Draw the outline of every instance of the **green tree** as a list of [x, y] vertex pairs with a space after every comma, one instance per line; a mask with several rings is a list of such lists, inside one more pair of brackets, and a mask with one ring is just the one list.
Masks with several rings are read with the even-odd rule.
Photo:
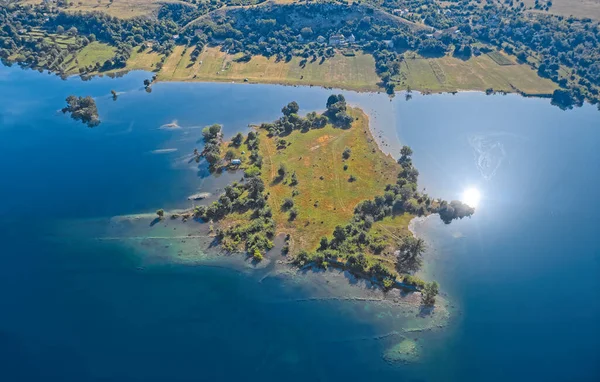
[[232, 139], [232, 143], [235, 147], [239, 147], [242, 143], [244, 138], [242, 133], [237, 133]]
[[160, 209], [156, 211], [157, 216], [158, 214], [159, 219], [162, 219], [164, 216], [164, 210], [162, 209]]
[[298, 113], [299, 109], [299, 105], [294, 101], [292, 101], [282, 108], [282, 113], [286, 116], [291, 116], [289, 115], [294, 114]]
[[225, 159], [229, 161], [235, 158], [235, 152], [233, 150], [229, 149], [225, 154]]
[[347, 146], [344, 150], [342, 155], [343, 159], [349, 159], [351, 153], [351, 149], [348, 147]]
[[397, 262], [397, 267], [399, 272], [406, 273], [416, 272], [422, 266], [422, 255], [425, 250], [425, 243], [423, 239], [412, 237], [414, 236], [405, 236], [398, 251]]
[[285, 175], [287, 171], [287, 170], [286, 166], [282, 163], [279, 167], [278, 170], [278, 174], [280, 178], [283, 178]]
[[439, 292], [439, 286], [437, 282], [433, 280], [433, 282], [426, 284], [422, 291], [422, 302], [423, 304], [428, 306], [432, 306], [435, 304], [436, 298]]

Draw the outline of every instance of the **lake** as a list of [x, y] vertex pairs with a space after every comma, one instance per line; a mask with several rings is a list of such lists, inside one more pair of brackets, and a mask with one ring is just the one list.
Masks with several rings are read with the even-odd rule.
[[[600, 208], [597, 190], [600, 185], [600, 112], [592, 105], [562, 112], [547, 100], [469, 92], [423, 96], [415, 93], [409, 101], [401, 94], [391, 100], [384, 94], [342, 92], [350, 103], [368, 111], [375, 134], [383, 149], [396, 157], [402, 144], [412, 146], [421, 186], [432, 196], [460, 200], [467, 189], [477, 189], [482, 197], [474, 217], [445, 225], [435, 216], [415, 222], [414, 230], [428, 241], [426, 272], [440, 282], [443, 295], [453, 306], [448, 326], [431, 331], [403, 332], [422, 321], [412, 313], [378, 300], [376, 292], [360, 290], [339, 274], [277, 274], [270, 265], [256, 269], [237, 256], [213, 258], [200, 252], [194, 240], [176, 246], [159, 240], [109, 240], [115, 232], [115, 216], [151, 213], [159, 208], [172, 209], [189, 207], [188, 195], [208, 189], [219, 189], [239, 176], [228, 174], [216, 179], [208, 175], [206, 165], [188, 161], [205, 125], [221, 122], [226, 138], [248, 129], [248, 124], [274, 120], [285, 103], [296, 100], [304, 112], [323, 109], [330, 90], [314, 87], [288, 87], [272, 85], [157, 83], [148, 94], [141, 83], [151, 74], [136, 71], [119, 78], [67, 79], [14, 67], [0, 67], [0, 172], [4, 180], [0, 189], [0, 238], [4, 246], [0, 254], [0, 378], [4, 381], [93, 381], [314, 380], [326, 381], [389, 378], [400, 381], [596, 381], [600, 379], [600, 224], [595, 214]], [[103, 122], [93, 130], [59, 112], [69, 94], [94, 96]], [[404, 336], [421, 345], [421, 359], [415, 364], [388, 364], [381, 354]], [[125, 221], [128, 237], [163, 236], [172, 227], [149, 227], [143, 217]], [[182, 225], [169, 235], [192, 235], [194, 226]], [[111, 89], [120, 93], [115, 102], [110, 95]]]

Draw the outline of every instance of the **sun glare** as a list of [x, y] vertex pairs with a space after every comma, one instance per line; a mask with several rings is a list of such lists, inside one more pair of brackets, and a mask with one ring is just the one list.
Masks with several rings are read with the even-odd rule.
[[474, 208], [478, 206], [481, 199], [481, 195], [478, 189], [474, 188], [468, 188], [470, 189], [466, 189], [463, 193], [462, 199], [463, 203], [464, 203]]

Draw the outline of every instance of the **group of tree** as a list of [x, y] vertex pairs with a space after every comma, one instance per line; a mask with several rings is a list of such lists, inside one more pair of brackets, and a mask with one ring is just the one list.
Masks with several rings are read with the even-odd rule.
[[215, 169], [221, 159], [221, 146], [222, 142], [221, 125], [217, 124], [213, 124], [213, 125], [205, 127], [202, 131], [204, 146], [203, 150], [198, 157], [202, 157], [206, 159], [211, 169]]
[[70, 113], [72, 118], [86, 124], [90, 127], [98, 126], [100, 123], [99, 115], [95, 101], [91, 96], [80, 97], [73, 95], [71, 95], [66, 98], [67, 106], [62, 109], [62, 113]]

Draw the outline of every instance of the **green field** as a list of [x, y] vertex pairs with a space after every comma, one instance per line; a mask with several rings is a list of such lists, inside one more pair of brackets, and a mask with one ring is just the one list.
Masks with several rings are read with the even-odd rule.
[[109, 60], [113, 58], [115, 54], [115, 48], [109, 45], [95, 41], [89, 44], [79, 51], [76, 57], [76, 67], [86, 67], [90, 65], [95, 65], [98, 61], [101, 65], [107, 60]]

